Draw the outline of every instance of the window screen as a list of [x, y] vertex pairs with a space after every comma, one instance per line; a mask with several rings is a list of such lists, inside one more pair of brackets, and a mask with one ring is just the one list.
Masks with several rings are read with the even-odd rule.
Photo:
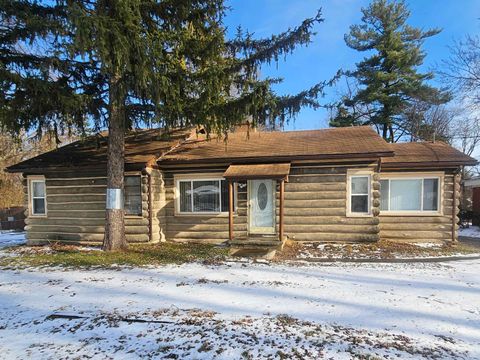
[[46, 215], [46, 197], [45, 180], [31, 180], [31, 199], [32, 215]]
[[351, 186], [350, 193], [351, 200], [350, 207], [350, 213], [362, 213], [366, 214], [369, 213], [369, 198], [370, 200], [369, 191], [369, 186], [370, 176], [351, 176], [350, 181]]
[[438, 179], [424, 179], [423, 194], [423, 211], [438, 211], [438, 192], [439, 194], [438, 187]]
[[188, 212], [199, 213], [208, 213], [229, 212], [229, 204], [228, 181], [219, 179], [206, 179], [204, 180], [182, 180], [178, 181], [179, 207], [179, 212], [190, 213]]
[[142, 215], [141, 178], [141, 176], [126, 176], [124, 183], [124, 207], [126, 215]]

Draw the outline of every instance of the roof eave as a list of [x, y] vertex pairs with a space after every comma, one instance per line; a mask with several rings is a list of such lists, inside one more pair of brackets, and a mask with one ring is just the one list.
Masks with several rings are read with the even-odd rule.
[[[99, 163], [98, 165], [92, 166], [55, 166], [33, 167], [18, 168], [15, 166], [9, 167], [4, 170], [10, 173], [24, 173], [39, 174], [51, 172], [57, 172], [77, 170], [80, 168], [83, 169], [96, 169], [94, 170], [102, 169], [106, 169], [106, 163]], [[131, 171], [142, 170], [146, 167], [153, 167], [149, 163], [141, 162], [131, 162], [125, 164], [125, 171]]]
[[192, 159], [162, 159], [157, 163], [174, 164], [178, 164], [199, 163], [203, 164], [223, 162], [250, 163], [271, 162], [276, 163], [288, 161], [305, 160], [325, 160], [348, 159], [360, 159], [367, 158], [375, 159], [385, 157], [393, 157], [394, 155], [393, 151], [389, 151], [385, 152], [360, 153], [346, 154], [330, 154], [326, 155], [322, 154], [302, 155], [269, 156], [255, 157], [223, 157]]
[[413, 168], [457, 168], [463, 166], [474, 166], [478, 164], [478, 161], [428, 161], [424, 162], [382, 162], [382, 168], [386, 169]]

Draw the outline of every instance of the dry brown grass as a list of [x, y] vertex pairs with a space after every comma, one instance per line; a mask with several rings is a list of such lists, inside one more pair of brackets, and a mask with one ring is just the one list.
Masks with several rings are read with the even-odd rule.
[[280, 261], [299, 259], [303, 256], [314, 258], [356, 259], [360, 258], [379, 259], [384, 259], [424, 257], [440, 257], [451, 256], [457, 254], [466, 254], [477, 253], [480, 251], [472, 245], [460, 243], [451, 244], [449, 243], [432, 247], [424, 247], [411, 243], [405, 243], [382, 240], [374, 243], [354, 243], [348, 244], [320, 243], [307, 243], [291, 242], [287, 243], [282, 251], [277, 252], [275, 260]]
[[171, 264], [178, 264], [195, 261], [202, 261], [208, 264], [212, 264], [221, 260], [227, 255], [227, 249], [211, 245], [180, 243], [167, 243], [136, 245], [130, 245], [126, 251], [105, 252], [98, 249], [87, 248], [73, 245], [57, 244], [53, 243], [49, 246], [40, 246], [32, 247], [26, 246], [13, 248], [9, 251], [15, 256], [0, 257], [0, 267], [34, 267], [53, 266], [76, 267], [109, 267], [114, 265], [133, 266], [141, 266]]

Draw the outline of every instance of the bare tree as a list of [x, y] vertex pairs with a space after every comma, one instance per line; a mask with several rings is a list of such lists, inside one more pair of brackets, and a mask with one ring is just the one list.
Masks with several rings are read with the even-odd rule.
[[13, 164], [21, 159], [21, 150], [22, 146], [20, 141], [16, 141], [10, 136], [0, 133], [0, 208], [4, 208], [23, 205], [23, 194], [21, 180], [21, 176], [17, 174], [9, 174], [4, 171], [5, 167]]
[[451, 52], [451, 57], [443, 62], [443, 68], [439, 73], [448, 84], [461, 95], [463, 99], [468, 99], [470, 103], [478, 109], [480, 106], [480, 36], [468, 36], [462, 41], [458, 41], [450, 48]]
[[[465, 154], [474, 157], [477, 149], [480, 144], [480, 117], [473, 113], [468, 109], [462, 112], [455, 120], [451, 128], [451, 144]], [[479, 166], [472, 166], [474, 167], [462, 168], [462, 178], [469, 178], [480, 175], [480, 170]]]
[[5, 168], [16, 163], [57, 147], [61, 143], [66, 144], [74, 140], [76, 137], [72, 135], [61, 135], [59, 138], [54, 132], [50, 132], [41, 136], [23, 134], [15, 138], [8, 134], [0, 131], [0, 208], [5, 208], [24, 205], [23, 191], [21, 179], [21, 174], [16, 174], [6, 173]]
[[473, 117], [469, 118], [459, 119], [453, 128], [453, 138], [454, 143], [461, 151], [467, 155], [471, 156], [474, 152], [477, 147], [480, 143], [480, 118]]
[[451, 143], [453, 133], [452, 130], [456, 117], [458, 116], [459, 110], [451, 106], [448, 107], [444, 105], [433, 104], [422, 101], [414, 101], [404, 112], [404, 119], [401, 126], [409, 136], [409, 141], [434, 141], [439, 140]]

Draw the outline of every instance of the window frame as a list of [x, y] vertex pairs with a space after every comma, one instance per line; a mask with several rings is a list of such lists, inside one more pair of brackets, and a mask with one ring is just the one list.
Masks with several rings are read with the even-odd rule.
[[[28, 176], [28, 200], [29, 216], [34, 217], [47, 217], [48, 212], [47, 199], [47, 192], [46, 181], [44, 176]], [[35, 213], [34, 208], [34, 199], [44, 199], [45, 209], [45, 213]], [[34, 197], [33, 184], [36, 183], [44, 183], [44, 197]]]
[[[187, 212], [185, 211], [180, 211], [181, 208], [180, 203], [180, 182], [190, 182], [193, 190], [193, 182], [198, 181], [218, 181], [220, 190], [219, 197], [220, 210], [222, 202], [221, 186], [220, 181], [229, 181], [224, 178], [223, 174], [189, 174], [174, 176], [175, 216], [228, 216], [229, 211], [197, 211], [198, 212], [193, 211]], [[236, 215], [237, 209], [237, 183], [234, 183], [233, 191], [234, 203], [234, 215]], [[192, 205], [192, 210], [193, 210], [193, 195], [191, 199]]]
[[[385, 180], [389, 180], [389, 196], [391, 187], [390, 180], [422, 180], [421, 193], [421, 210], [382, 210], [379, 207], [380, 215], [387, 216], [398, 216], [402, 215], [407, 216], [443, 216], [444, 181], [444, 172], [434, 172], [430, 173], [413, 173], [391, 174], [381, 174], [379, 182]], [[438, 179], [437, 211], [426, 210], [423, 210], [424, 196], [424, 180], [428, 179]], [[390, 208], [390, 195], [388, 198], [388, 207]], [[381, 192], [380, 188], [380, 195], [382, 198]]]
[[[373, 217], [372, 206], [372, 182], [373, 170], [351, 170], [347, 170], [346, 193], [347, 197], [346, 202], [346, 217]], [[352, 178], [356, 178], [359, 177], [368, 177], [368, 190], [367, 194], [352, 194], [352, 188], [351, 190], [352, 182]], [[368, 196], [367, 202], [368, 204], [368, 212], [352, 212], [352, 197], [356, 195]]]
[[140, 214], [128, 214], [126, 213], [125, 202], [126, 191], [125, 190], [125, 180], [124, 183], [123, 197], [124, 207], [124, 216], [130, 218], [139, 218], [143, 217], [143, 203], [142, 182], [142, 178], [143, 178], [142, 174], [138, 173], [125, 173], [123, 178], [130, 177], [139, 177], [140, 179], [140, 185], [139, 183], [140, 191], [140, 201], [142, 209], [141, 210]]

